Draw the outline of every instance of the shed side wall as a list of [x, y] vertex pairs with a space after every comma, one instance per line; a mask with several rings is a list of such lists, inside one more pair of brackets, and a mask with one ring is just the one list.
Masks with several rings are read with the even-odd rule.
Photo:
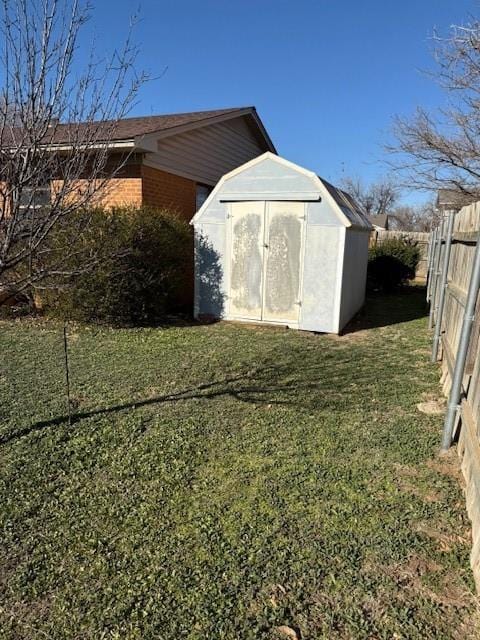
[[205, 316], [216, 318], [221, 318], [225, 316], [226, 297], [227, 293], [225, 288], [226, 282], [225, 272], [226, 254], [226, 228], [224, 224], [206, 223], [195, 225], [194, 231], [195, 245], [195, 290], [194, 317]]
[[300, 329], [322, 332], [337, 332], [336, 302], [338, 254], [341, 249], [341, 236], [343, 231], [342, 227], [314, 225], [306, 225], [302, 304], [301, 311]]
[[367, 270], [368, 256], [369, 233], [353, 229], [347, 229], [346, 231], [341, 288], [340, 317], [339, 328], [340, 331], [358, 311], [364, 305]]

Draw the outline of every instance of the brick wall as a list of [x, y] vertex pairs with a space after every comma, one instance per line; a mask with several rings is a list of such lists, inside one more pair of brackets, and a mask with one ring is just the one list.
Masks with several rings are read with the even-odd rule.
[[[96, 205], [108, 207], [127, 205], [138, 206], [142, 205], [142, 180], [139, 176], [138, 178], [114, 178], [110, 180], [108, 186], [100, 191], [95, 199]], [[83, 179], [77, 181], [69, 187], [71, 193], [71, 197], [74, 198], [76, 192], [80, 193], [87, 188], [88, 181]], [[52, 192], [61, 188], [62, 180], [52, 180]]]
[[192, 218], [195, 213], [196, 201], [196, 183], [191, 180], [178, 176], [142, 164], [143, 200], [143, 204], [154, 207], [165, 208], [174, 210], [183, 218], [188, 221]]
[[[196, 205], [196, 182], [148, 166], [142, 165], [143, 187], [143, 204], [158, 208], [166, 208], [176, 212], [185, 220], [189, 222], [195, 213]], [[185, 265], [185, 269], [188, 275], [188, 284], [183, 294], [181, 302], [190, 312], [193, 305], [194, 279], [193, 248], [193, 233], [192, 231], [191, 246], [191, 257]]]
[[[112, 179], [108, 187], [99, 194], [97, 201], [99, 206], [118, 206], [127, 205], [138, 206], [145, 205], [158, 208], [166, 208], [176, 212], [183, 218], [188, 221], [194, 216], [196, 207], [196, 183], [191, 180], [178, 176], [141, 164], [129, 164], [122, 168], [119, 176]], [[72, 192], [72, 198], [76, 190], [80, 192], [85, 189], [88, 183], [88, 179], [78, 179]], [[52, 192], [61, 187], [61, 179], [52, 180]]]
[[110, 181], [111, 182], [104, 196], [103, 201], [106, 206], [117, 206], [126, 205], [141, 206], [142, 202], [142, 178], [115, 178]]

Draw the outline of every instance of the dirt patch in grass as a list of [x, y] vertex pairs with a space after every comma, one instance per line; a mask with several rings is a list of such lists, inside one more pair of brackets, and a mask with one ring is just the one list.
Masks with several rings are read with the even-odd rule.
[[437, 491], [431, 489], [427, 490], [414, 484], [405, 479], [399, 478], [397, 480], [397, 484], [400, 490], [410, 494], [430, 503], [435, 503], [441, 502], [443, 497], [441, 493]]
[[423, 522], [419, 522], [414, 525], [415, 530], [433, 540], [438, 544], [440, 551], [445, 552], [451, 552], [455, 546], [459, 544], [464, 545], [470, 545], [471, 537], [467, 531], [462, 531], [461, 533], [445, 531], [431, 524]]
[[[405, 563], [399, 563], [388, 568], [387, 573], [392, 576], [402, 589], [411, 590], [417, 594], [443, 606], [459, 609], [475, 606], [477, 602], [475, 597], [465, 585], [460, 583], [456, 574], [452, 573], [442, 573], [443, 569], [442, 565], [433, 561], [414, 555]], [[434, 578], [429, 585], [429, 578]], [[431, 583], [436, 583], [434, 589]]]
[[462, 485], [464, 484], [464, 480], [455, 446], [446, 455], [438, 456], [427, 461], [427, 466], [434, 471], [444, 476], [450, 477], [458, 482]]
[[453, 630], [452, 635], [453, 640], [478, 640], [478, 631], [480, 628], [480, 599], [477, 597], [470, 608], [470, 611], [466, 611], [463, 617], [461, 618], [457, 628]]
[[353, 331], [349, 331], [345, 333], [341, 333], [340, 335], [332, 334], [326, 334], [328, 339], [334, 343], [336, 343], [343, 348], [348, 348], [350, 344], [361, 343], [368, 341], [371, 337], [369, 330], [365, 329], [361, 329]]
[[274, 633], [276, 638], [280, 640], [301, 640], [301, 631], [297, 628], [293, 628], [286, 625], [280, 625], [274, 629]]
[[395, 466], [396, 475], [395, 480], [397, 485], [400, 490], [417, 497], [424, 501], [431, 503], [444, 501], [444, 494], [439, 490], [432, 487], [431, 479], [426, 467], [422, 468], [397, 463]]

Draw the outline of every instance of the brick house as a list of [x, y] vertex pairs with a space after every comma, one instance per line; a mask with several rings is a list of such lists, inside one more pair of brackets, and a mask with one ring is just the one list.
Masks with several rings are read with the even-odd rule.
[[[135, 117], [120, 120], [115, 127], [114, 135], [109, 137], [111, 148], [109, 163], [125, 163], [112, 180], [101, 200], [104, 206], [127, 205], [144, 205], [175, 210], [186, 220], [190, 220], [223, 174], [266, 151], [271, 151], [275, 153], [275, 149], [254, 107], [247, 107], [166, 115]], [[56, 126], [55, 139], [49, 144], [60, 147], [68, 145], [70, 125], [60, 124]], [[104, 123], [98, 122], [99, 129]]]
[[[104, 206], [142, 206], [169, 209], [179, 214], [184, 220], [189, 221], [224, 174], [266, 151], [277, 153], [254, 107], [243, 107], [217, 110], [127, 118], [115, 122], [55, 123], [44, 144], [48, 151], [57, 152], [60, 159], [72, 146], [72, 141], [79, 145], [85, 140], [94, 140], [93, 144], [105, 144], [108, 150], [107, 175], [111, 175], [106, 190], [99, 193], [98, 203]], [[34, 207], [48, 206], [53, 192], [59, 188], [62, 180], [60, 168], [43, 186], [34, 188]], [[30, 189], [24, 186], [25, 204], [20, 199], [20, 208], [31, 208]], [[82, 183], [90, 182], [87, 167], [84, 178], [74, 180], [75, 190], [82, 191]], [[193, 249], [192, 245], [192, 263], [184, 266], [192, 275], [192, 291], [185, 292], [187, 301], [193, 296]], [[12, 147], [18, 130], [12, 129]], [[19, 131], [18, 138], [22, 140], [23, 133]], [[8, 137], [8, 131], [4, 136], [3, 143]]]

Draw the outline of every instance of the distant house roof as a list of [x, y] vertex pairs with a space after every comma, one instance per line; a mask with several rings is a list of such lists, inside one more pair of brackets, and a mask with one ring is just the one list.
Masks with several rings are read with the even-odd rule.
[[[116, 121], [112, 120], [90, 122], [68, 123], [53, 123], [44, 137], [43, 145], [66, 146], [77, 143], [83, 139], [100, 143], [106, 141], [114, 143], [127, 142], [152, 134], [166, 135], [185, 131], [202, 126], [246, 115], [256, 125], [258, 132], [264, 139], [269, 150], [275, 152], [275, 148], [266, 131], [254, 106], [192, 112], [123, 118]], [[14, 128], [3, 132], [3, 144], [7, 146], [22, 143], [25, 133], [19, 128]]]
[[383, 229], [388, 230], [389, 226], [389, 218], [388, 214], [380, 214], [376, 215], [368, 215], [367, 217], [372, 226], [378, 229]]
[[477, 200], [478, 197], [465, 193], [459, 190], [451, 189], [439, 189], [437, 193], [437, 207], [441, 209], [447, 210], [449, 209], [458, 211], [464, 206]]

